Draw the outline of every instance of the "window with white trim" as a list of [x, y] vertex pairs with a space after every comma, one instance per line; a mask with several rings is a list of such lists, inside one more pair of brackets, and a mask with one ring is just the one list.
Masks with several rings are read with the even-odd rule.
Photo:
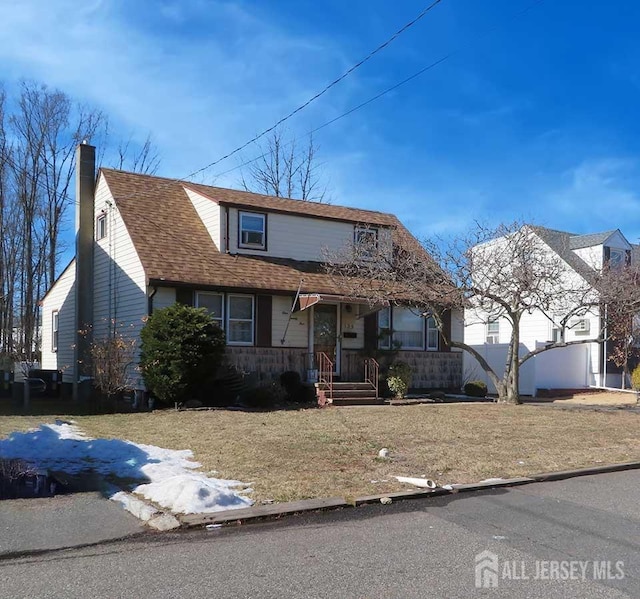
[[102, 213], [97, 217], [96, 222], [96, 240], [100, 240], [106, 237], [107, 233], [107, 222], [106, 213]]
[[239, 345], [253, 345], [254, 341], [254, 322], [255, 318], [254, 297], [250, 295], [243, 295], [229, 294], [227, 298], [227, 343]]
[[499, 320], [495, 319], [493, 320], [489, 320], [487, 324], [487, 328], [486, 343], [489, 344], [499, 344]]
[[222, 293], [200, 292], [196, 292], [196, 307], [204, 308], [208, 311], [212, 318], [220, 328], [224, 329], [224, 297]]
[[391, 326], [390, 317], [391, 307], [384, 307], [378, 313], [378, 347], [381, 349], [391, 349]]
[[392, 347], [403, 350], [418, 350], [439, 351], [439, 331], [435, 320], [432, 316], [426, 317], [407, 307], [395, 306], [383, 308], [377, 312], [378, 336], [378, 348], [383, 349], [391, 349]]
[[266, 214], [247, 212], [239, 212], [239, 241], [238, 245], [242, 248], [264, 250], [266, 249]]
[[429, 316], [426, 320], [426, 329], [427, 333], [426, 336], [427, 350], [432, 351], [437, 351], [439, 348], [439, 332], [436, 324], [435, 317]]
[[356, 247], [357, 257], [366, 260], [370, 260], [375, 257], [378, 246], [378, 229], [370, 227], [356, 226], [354, 233], [354, 242]]
[[56, 310], [52, 312], [52, 351], [56, 353], [58, 348], [59, 326], [59, 312], [60, 311]]

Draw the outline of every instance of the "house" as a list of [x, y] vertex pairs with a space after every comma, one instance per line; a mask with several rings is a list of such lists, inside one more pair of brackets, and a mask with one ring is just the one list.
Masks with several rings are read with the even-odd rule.
[[[571, 314], [571, 305], [544, 312], [537, 308], [523, 314], [520, 326], [520, 356], [553, 342], [582, 340], [586, 343], [546, 351], [525, 362], [520, 373], [520, 391], [522, 395], [535, 395], [542, 389], [577, 389], [595, 387], [624, 387], [622, 370], [610, 360], [611, 344], [606, 341], [596, 341], [605, 329], [605, 309], [596, 302], [588, 309]], [[607, 264], [613, 266], [629, 264], [638, 259], [638, 247], [630, 243], [619, 230], [582, 235], [536, 226], [527, 226], [529, 233], [544, 251], [557, 258], [562, 266], [557, 277], [569, 288], [568, 282], [575, 281], [574, 289], [592, 289], [588, 282]], [[480, 352], [498, 374], [502, 373], [507, 346], [511, 335], [511, 325], [504, 317], [496, 317], [488, 312], [471, 307], [465, 310], [464, 342]], [[484, 380], [492, 390], [492, 384], [473, 356], [464, 355], [464, 377]], [[561, 323], [564, 315], [570, 315], [564, 327]], [[567, 292], [563, 300], [570, 302], [571, 293]]]
[[[95, 174], [95, 149], [87, 144], [78, 147], [76, 256], [42, 300], [42, 368], [62, 370], [65, 383], [77, 383], [90, 378], [88, 351], [91, 336], [96, 340], [114, 334], [115, 329], [136, 339], [147, 315], [176, 302], [206, 308], [226, 333], [228, 359], [239, 368], [264, 380], [293, 369], [311, 381], [323, 367], [316, 361], [320, 354], [328, 358], [332, 376], [343, 381], [363, 381], [366, 349], [392, 342], [400, 348], [399, 357], [412, 365], [414, 388], [447, 388], [460, 386], [462, 365], [461, 354], [449, 350], [430, 319], [401, 306], [372, 306], [363, 298], [341, 296], [323, 265], [323, 254], [365, 236], [391, 245], [391, 232], [400, 230], [403, 237], [417, 243], [393, 214], [288, 199], [103, 168]], [[132, 364], [133, 387], [144, 389], [144, 383]], [[381, 341], [381, 331], [392, 334]]]

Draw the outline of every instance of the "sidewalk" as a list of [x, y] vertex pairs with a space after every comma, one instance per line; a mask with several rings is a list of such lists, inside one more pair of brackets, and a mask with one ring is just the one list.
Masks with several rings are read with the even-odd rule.
[[118, 504], [105, 498], [96, 492], [62, 495], [46, 498], [6, 500], [0, 501], [0, 559], [13, 555], [98, 543], [148, 531], [142, 522], [127, 512]]

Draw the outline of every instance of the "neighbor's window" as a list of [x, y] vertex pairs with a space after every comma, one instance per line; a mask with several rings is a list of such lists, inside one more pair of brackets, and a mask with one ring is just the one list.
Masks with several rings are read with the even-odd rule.
[[610, 248], [609, 263], [611, 268], [617, 268], [623, 266], [625, 263], [625, 252], [622, 250]]
[[228, 294], [227, 319], [227, 341], [229, 344], [252, 345], [254, 341], [254, 300], [253, 296]]
[[266, 214], [243, 212], [239, 212], [239, 247], [266, 250]]
[[432, 316], [428, 316], [426, 320], [426, 327], [427, 333], [426, 337], [427, 341], [427, 350], [433, 351], [437, 351], [439, 348], [439, 332], [435, 320]]
[[355, 227], [354, 240], [356, 248], [357, 256], [366, 259], [370, 259], [374, 257], [378, 246], [378, 229], [367, 227]]
[[56, 352], [58, 348], [59, 323], [59, 313], [57, 310], [52, 312], [52, 351]]
[[496, 318], [496, 320], [490, 320], [487, 324], [487, 330], [486, 343], [491, 344], [499, 344], [499, 322]]
[[107, 233], [107, 225], [106, 214], [100, 214], [96, 220], [96, 240], [100, 240], [106, 237]]
[[204, 308], [209, 312], [213, 319], [220, 328], [224, 328], [224, 306], [223, 295], [219, 293], [199, 292], [196, 295], [196, 306], [199, 307]]

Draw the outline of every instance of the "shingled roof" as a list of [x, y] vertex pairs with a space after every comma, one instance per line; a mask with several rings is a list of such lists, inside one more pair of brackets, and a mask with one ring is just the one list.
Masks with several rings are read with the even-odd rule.
[[207, 186], [170, 179], [103, 168], [101, 172], [118, 207], [149, 281], [164, 284], [185, 284], [201, 286], [295, 292], [302, 281], [302, 291], [328, 293], [335, 291], [335, 284], [319, 262], [304, 262], [291, 259], [221, 253], [212, 241], [206, 228], [185, 192], [185, 186], [219, 203], [356, 223], [371, 224], [393, 227], [414, 251], [421, 247], [394, 215], [384, 213], [318, 203], [272, 197], [253, 193]]

